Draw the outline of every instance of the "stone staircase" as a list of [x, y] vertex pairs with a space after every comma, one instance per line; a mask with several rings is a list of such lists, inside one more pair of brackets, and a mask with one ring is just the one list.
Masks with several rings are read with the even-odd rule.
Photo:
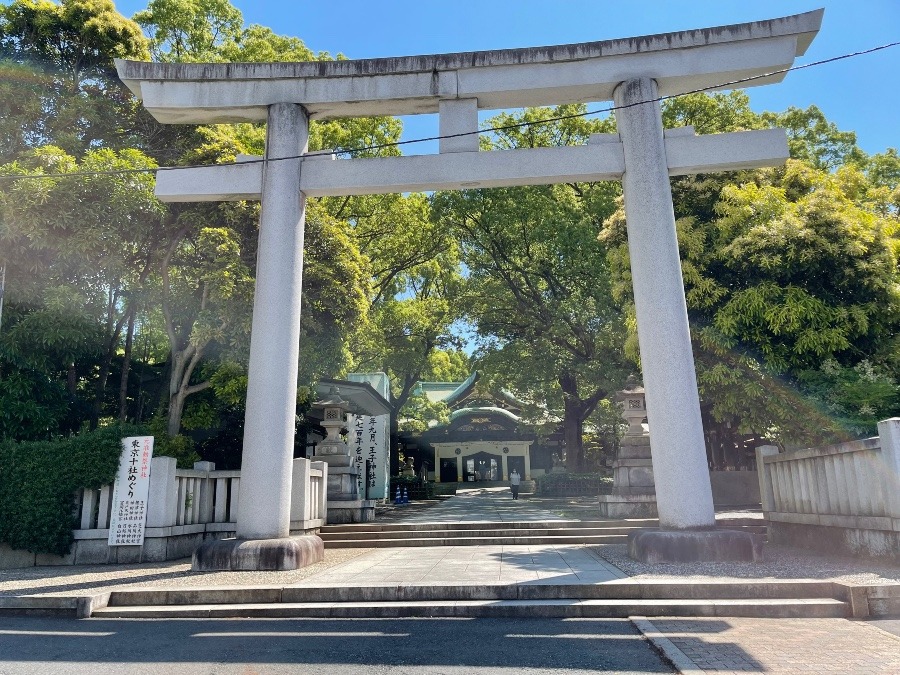
[[548, 583], [491, 585], [440, 585], [300, 586], [234, 588], [127, 590], [110, 592], [107, 603], [91, 608], [90, 616], [98, 618], [388, 618], [427, 617], [604, 618], [692, 616], [820, 618], [852, 616], [847, 587], [823, 581], [690, 583], [618, 580], [606, 583], [569, 585]]
[[[380, 524], [376, 523], [324, 526], [319, 533], [327, 548], [384, 548], [403, 547], [501, 545], [604, 544], [625, 543], [629, 533], [645, 528], [658, 527], [658, 521], [654, 519], [627, 520], [565, 521], [467, 522], [452, 522]], [[765, 534], [765, 526], [760, 519], [738, 518], [716, 521], [719, 526]]]

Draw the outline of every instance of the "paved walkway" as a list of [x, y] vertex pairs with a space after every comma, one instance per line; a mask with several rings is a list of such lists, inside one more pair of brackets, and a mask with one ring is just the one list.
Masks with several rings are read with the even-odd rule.
[[865, 622], [834, 619], [672, 618], [636, 622], [646, 635], [672, 660], [682, 673], [714, 673], [718, 675], [749, 672], [783, 674], [802, 674], [839, 673], [843, 675], [900, 674], [900, 638]]
[[530, 502], [523, 498], [513, 500], [508, 487], [492, 487], [490, 488], [469, 488], [459, 489], [454, 497], [447, 499], [427, 509], [414, 512], [407, 517], [399, 516], [394, 522], [400, 523], [465, 522], [531, 522], [564, 520], [560, 515]]
[[[300, 585], [322, 586], [404, 584], [466, 585], [536, 583], [601, 583], [626, 576], [623, 572], [581, 545], [490, 545], [486, 546], [448, 546], [378, 549], [303, 581]], [[400, 507], [391, 515], [394, 524], [408, 524], [463, 522], [543, 522], [564, 520], [557, 514], [525, 499], [513, 500], [508, 487], [459, 489], [456, 496], [424, 509], [412, 511], [404, 518]]]
[[579, 545], [535, 545], [531, 546], [455, 546], [378, 549], [302, 581], [298, 585], [313, 586], [428, 585], [491, 585], [551, 583], [556, 584], [596, 584], [626, 577], [618, 568], [595, 556], [589, 549]]

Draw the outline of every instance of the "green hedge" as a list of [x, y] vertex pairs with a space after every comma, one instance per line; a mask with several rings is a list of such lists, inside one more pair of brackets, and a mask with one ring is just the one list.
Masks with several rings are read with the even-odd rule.
[[612, 485], [612, 478], [596, 473], [552, 473], [535, 477], [536, 493], [542, 496], [573, 496], [598, 495], [609, 491]]
[[0, 443], [0, 541], [14, 548], [40, 553], [64, 555], [69, 552], [73, 540], [74, 512], [73, 495], [80, 488], [96, 489], [113, 481], [118, 470], [122, 437], [143, 434], [140, 430], [115, 426], [83, 433], [67, 439], [39, 442], [19, 442], [7, 441]]
[[389, 501], [393, 502], [395, 498], [397, 486], [401, 487], [401, 494], [404, 486], [407, 490], [409, 500], [419, 500], [432, 499], [434, 495], [433, 483], [425, 481], [418, 477], [406, 476], [395, 476], [390, 478]]

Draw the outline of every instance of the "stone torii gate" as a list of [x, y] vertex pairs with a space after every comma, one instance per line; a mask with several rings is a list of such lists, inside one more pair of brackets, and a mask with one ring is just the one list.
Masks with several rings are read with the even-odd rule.
[[[157, 195], [164, 201], [262, 200], [252, 331], [237, 543], [245, 567], [278, 568], [304, 565], [288, 535], [300, 311], [305, 202], [307, 197], [494, 187], [582, 181], [622, 180], [639, 340], [647, 403], [661, 532], [647, 542], [632, 541], [632, 554], [647, 558], [668, 547], [670, 538], [721, 555], [714, 517], [669, 180], [669, 176], [777, 165], [789, 157], [785, 133], [778, 129], [698, 136], [689, 128], [663, 130], [658, 97], [721, 86], [746, 77], [759, 77], [740, 86], [752, 86], [780, 82], [796, 56], [803, 54], [820, 28], [823, 10], [758, 22], [583, 44], [423, 56], [306, 63], [169, 64], [117, 61], [118, 75], [161, 123], [268, 122], [265, 157], [253, 162], [157, 172]], [[592, 136], [584, 146], [479, 152], [478, 110], [614, 100], [618, 133]], [[434, 155], [349, 159], [307, 154], [308, 120], [439, 112], [440, 152]]]

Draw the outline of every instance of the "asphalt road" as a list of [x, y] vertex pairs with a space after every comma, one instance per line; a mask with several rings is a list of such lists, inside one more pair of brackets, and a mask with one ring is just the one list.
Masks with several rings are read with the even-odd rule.
[[899, 637], [900, 637], [900, 618], [894, 619], [877, 619], [869, 620], [870, 623], [878, 627]]
[[410, 675], [512, 675], [612, 673], [672, 673], [671, 669], [626, 619], [395, 619], [347, 620], [265, 619], [159, 620], [68, 619], [27, 617], [0, 617], [0, 675], [40, 674], [91, 675], [267, 675], [271, 674]]

